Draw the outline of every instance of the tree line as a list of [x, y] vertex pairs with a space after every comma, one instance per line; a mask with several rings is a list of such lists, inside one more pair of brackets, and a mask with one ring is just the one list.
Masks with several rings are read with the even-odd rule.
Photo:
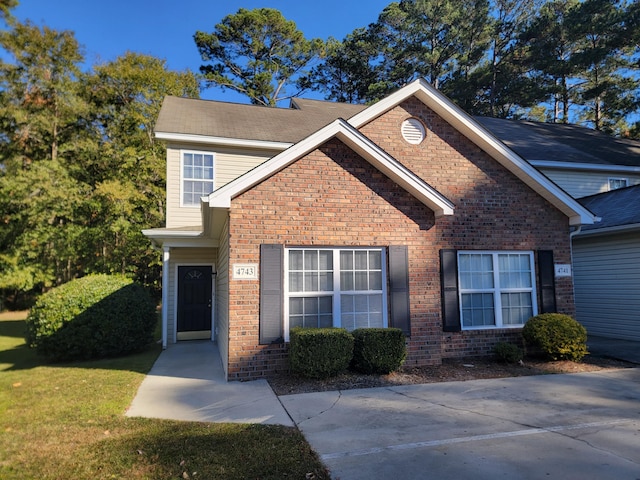
[[0, 45], [10, 59], [0, 62], [0, 308], [26, 306], [35, 294], [89, 273], [122, 273], [150, 285], [159, 282], [161, 266], [158, 255], [140, 229], [164, 226], [165, 213], [165, 148], [153, 138], [153, 126], [165, 95], [199, 97], [199, 81], [193, 72], [170, 72], [163, 60], [130, 52], [85, 72], [80, 67], [84, 60], [80, 46], [71, 31], [59, 31], [37, 26], [28, 21], [19, 24], [4, 7], [8, 27], [0, 33]]
[[16, 304], [32, 295], [87, 273], [124, 273], [148, 284], [159, 283], [160, 260], [141, 230], [165, 225], [165, 149], [153, 136], [153, 126], [165, 94], [198, 98], [202, 88], [213, 87], [241, 92], [251, 103], [270, 106], [310, 91], [328, 100], [356, 103], [372, 103], [418, 77], [424, 77], [470, 114], [545, 121], [580, 123], [609, 133], [640, 138], [640, 128], [634, 118], [640, 105], [640, 2], [621, 0], [403, 0], [387, 5], [373, 24], [357, 28], [343, 39], [309, 39], [276, 9], [241, 10], [222, 19], [210, 32], [194, 32], [194, 42], [203, 60], [199, 73], [169, 71], [164, 60], [131, 52], [82, 72], [83, 56], [73, 31], [59, 31], [16, 20], [10, 14], [17, 0], [0, 0], [0, 16], [7, 27], [0, 32], [0, 46], [8, 58], [0, 60], [0, 302]]
[[[356, 29], [340, 41], [333, 39], [323, 42], [318, 39], [300, 41], [301, 33], [289, 22], [270, 9], [240, 11], [223, 19], [212, 34], [198, 33], [195, 40], [205, 60], [210, 61], [200, 69], [210, 84], [240, 91], [257, 104], [274, 105], [284, 98], [282, 84], [287, 81], [293, 96], [306, 88], [323, 93], [328, 100], [355, 103], [372, 103], [416, 78], [423, 77], [471, 114], [507, 118], [526, 118], [540, 121], [582, 124], [611, 134], [640, 137], [640, 132], [635, 117], [640, 105], [639, 57], [640, 49], [640, 2], [625, 0], [403, 0], [389, 4], [372, 24]], [[278, 25], [277, 35], [267, 36], [258, 28], [268, 14], [270, 26]]]

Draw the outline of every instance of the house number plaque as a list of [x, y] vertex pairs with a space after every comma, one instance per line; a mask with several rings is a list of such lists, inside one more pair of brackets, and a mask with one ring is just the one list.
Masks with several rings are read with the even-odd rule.
[[555, 264], [555, 276], [558, 277], [569, 277], [572, 275], [571, 268], [571, 264]]
[[258, 279], [258, 264], [233, 264], [233, 280], [254, 280]]

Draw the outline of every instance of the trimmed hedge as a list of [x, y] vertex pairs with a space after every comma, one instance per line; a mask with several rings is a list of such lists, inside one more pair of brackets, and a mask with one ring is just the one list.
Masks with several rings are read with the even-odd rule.
[[406, 359], [407, 354], [405, 341], [405, 337], [401, 329], [395, 328], [361, 328], [351, 332], [354, 338], [354, 347], [353, 358], [351, 362], [351, 367], [355, 370], [368, 374], [387, 374], [400, 368]]
[[64, 284], [47, 292], [38, 299], [27, 317], [27, 344], [48, 359], [58, 361], [82, 360], [116, 356], [142, 349], [153, 341], [153, 335], [157, 321], [155, 302], [145, 289], [124, 276], [90, 275]]
[[353, 355], [353, 337], [343, 328], [302, 328], [292, 328], [290, 334], [290, 342], [289, 359], [292, 372], [308, 378], [327, 378], [335, 375], [347, 369]]
[[516, 345], [504, 342], [500, 342], [495, 345], [494, 349], [494, 353], [498, 361], [506, 363], [517, 363], [523, 359], [523, 353], [521, 349]]
[[587, 332], [584, 326], [568, 315], [553, 313], [547, 313], [538, 315], [529, 319], [523, 328], [522, 333], [525, 344], [528, 350], [532, 348], [539, 351], [545, 356], [553, 360], [565, 360], [580, 361], [588, 352], [586, 343], [587, 339]]

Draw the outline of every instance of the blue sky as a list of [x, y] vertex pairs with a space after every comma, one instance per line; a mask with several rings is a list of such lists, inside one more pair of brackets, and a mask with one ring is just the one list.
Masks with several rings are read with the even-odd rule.
[[[376, 20], [379, 14], [392, 0], [324, 0], [320, 1], [290, 0], [124, 0], [96, 1], [86, 0], [20, 0], [19, 6], [12, 13], [21, 21], [28, 19], [38, 25], [46, 25], [57, 30], [70, 30], [75, 32], [76, 39], [84, 48], [86, 62], [89, 66], [112, 60], [129, 50], [165, 59], [170, 69], [198, 71], [201, 61], [193, 40], [193, 34], [198, 30], [212, 32], [214, 28], [226, 15], [235, 13], [240, 8], [251, 9], [265, 7], [279, 9], [288, 20], [293, 20], [308, 39], [318, 37], [326, 39], [330, 36], [341, 39], [356, 28], [366, 26]], [[244, 101], [242, 97], [237, 97], [213, 88], [209, 88], [202, 93], [202, 98], [236, 101]]]

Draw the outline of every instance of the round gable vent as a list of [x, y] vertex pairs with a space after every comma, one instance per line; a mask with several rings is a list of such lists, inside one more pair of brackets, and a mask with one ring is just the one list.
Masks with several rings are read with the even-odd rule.
[[415, 145], [420, 144], [424, 140], [426, 135], [426, 131], [424, 126], [422, 122], [416, 118], [410, 118], [403, 121], [401, 128], [401, 132], [404, 139], [409, 143]]

